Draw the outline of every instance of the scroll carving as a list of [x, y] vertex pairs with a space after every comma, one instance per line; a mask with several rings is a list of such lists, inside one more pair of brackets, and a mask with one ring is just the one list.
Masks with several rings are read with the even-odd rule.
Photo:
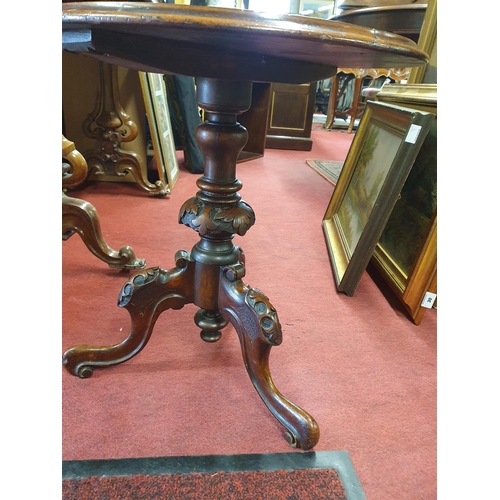
[[136, 138], [138, 133], [137, 126], [121, 106], [118, 86], [116, 66], [99, 61], [99, 67], [100, 85], [95, 109], [88, 116], [82, 125], [85, 136], [98, 141], [98, 148], [84, 152], [90, 172], [100, 175], [123, 177], [130, 173], [141, 187], [150, 193], [162, 197], [170, 194], [170, 190], [161, 179], [152, 184], [144, 176], [141, 169], [141, 162], [139, 156], [135, 153], [126, 151], [120, 147], [121, 143], [130, 142]]
[[77, 187], [86, 179], [88, 172], [88, 165], [83, 156], [76, 148], [73, 142], [68, 140], [63, 134], [62, 136], [62, 157], [67, 163], [63, 163], [62, 181], [63, 189], [69, 189]]

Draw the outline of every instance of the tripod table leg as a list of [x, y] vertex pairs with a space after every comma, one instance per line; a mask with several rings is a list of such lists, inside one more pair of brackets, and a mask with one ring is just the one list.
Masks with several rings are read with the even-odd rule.
[[271, 347], [281, 344], [282, 340], [281, 326], [276, 311], [267, 298], [262, 292], [243, 283], [241, 278], [244, 274], [244, 265], [240, 263], [233, 266], [222, 268], [219, 291], [219, 305], [222, 317], [233, 324], [239, 337], [244, 361], [247, 371], [254, 386], [263, 401], [274, 416], [286, 429], [286, 436], [292, 446], [305, 450], [312, 449], [317, 443], [319, 439], [319, 429], [315, 420], [305, 411], [284, 397], [277, 389], [271, 377], [269, 366], [269, 356]]
[[92, 375], [93, 367], [109, 366], [124, 362], [136, 355], [145, 347], [151, 335], [155, 323], [159, 315], [167, 309], [180, 309], [186, 304], [193, 302], [194, 265], [188, 252], [180, 251], [176, 255], [176, 267], [170, 270], [165, 270], [159, 267], [149, 268], [132, 276], [123, 287], [118, 297], [118, 307], [124, 307], [129, 312], [132, 324], [131, 331], [128, 337], [119, 344], [101, 347], [97, 346], [81, 345], [70, 348], [63, 354], [63, 364], [69, 372], [81, 378], [87, 378]]

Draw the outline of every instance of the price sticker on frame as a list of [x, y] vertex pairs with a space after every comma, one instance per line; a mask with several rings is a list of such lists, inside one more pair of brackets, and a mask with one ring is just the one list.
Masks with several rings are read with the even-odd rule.
[[418, 137], [422, 128], [422, 127], [418, 125], [412, 124], [409, 129], [406, 138], [405, 137], [405, 142], [415, 144]]

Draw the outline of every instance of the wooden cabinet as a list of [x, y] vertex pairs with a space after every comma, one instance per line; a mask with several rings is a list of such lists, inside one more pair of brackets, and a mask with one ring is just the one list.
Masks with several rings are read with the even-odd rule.
[[271, 97], [267, 135], [265, 144], [266, 148], [279, 149], [310, 151], [312, 147], [311, 131], [314, 109], [317, 81], [309, 84], [288, 84], [272, 83], [271, 88]]

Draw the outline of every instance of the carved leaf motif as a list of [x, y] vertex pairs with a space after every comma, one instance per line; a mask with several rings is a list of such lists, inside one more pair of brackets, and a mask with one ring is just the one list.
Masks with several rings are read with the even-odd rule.
[[216, 215], [215, 219], [227, 222], [232, 223], [232, 226], [240, 236], [243, 236], [249, 228], [253, 225], [255, 218], [252, 210], [247, 204], [234, 207], [223, 209]]
[[200, 235], [203, 236], [209, 232], [218, 229], [218, 225], [210, 219], [209, 213], [205, 210], [200, 216], [192, 220], [191, 224], [198, 230]]
[[200, 204], [197, 199], [198, 198], [194, 197], [189, 199], [182, 205], [179, 218], [182, 219], [185, 215], [190, 213], [196, 215], [197, 215]]
[[196, 217], [201, 206], [201, 204], [196, 197], [193, 197], [184, 202], [179, 212], [178, 222], [192, 227], [192, 220]]

